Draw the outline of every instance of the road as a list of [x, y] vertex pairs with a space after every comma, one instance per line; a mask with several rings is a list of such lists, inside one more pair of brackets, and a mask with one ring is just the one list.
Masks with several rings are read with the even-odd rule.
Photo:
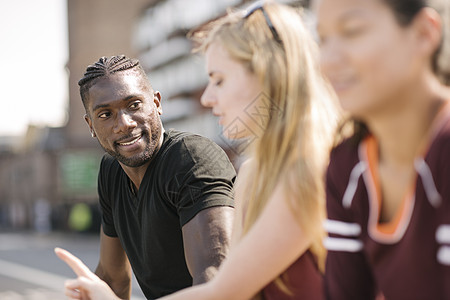
[[[90, 234], [55, 233], [42, 235], [30, 232], [9, 232], [0, 234], [0, 300], [52, 300], [67, 299], [63, 294], [63, 284], [66, 278], [74, 278], [74, 274], [69, 267], [59, 260], [53, 252], [54, 247], [61, 247], [70, 251], [83, 260], [92, 271], [98, 262], [99, 244], [98, 236]], [[132, 300], [138, 300], [145, 299], [133, 277], [133, 283]]]

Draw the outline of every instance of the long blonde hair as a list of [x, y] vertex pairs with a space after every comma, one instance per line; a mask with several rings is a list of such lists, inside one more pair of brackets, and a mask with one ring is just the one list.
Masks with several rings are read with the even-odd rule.
[[310, 247], [322, 271], [326, 252], [322, 244], [323, 234], [322, 223], [325, 213], [324, 171], [327, 164], [329, 151], [332, 144], [332, 136], [335, 131], [338, 117], [336, 100], [331, 89], [319, 73], [317, 46], [303, 22], [298, 10], [288, 6], [271, 2], [265, 4], [264, 8], [280, 38], [282, 43], [276, 41], [260, 9], [244, 19], [241, 13], [231, 13], [213, 23], [212, 27], [205, 32], [196, 32], [191, 38], [201, 37], [201, 49], [206, 50], [211, 43], [218, 42], [226, 49], [232, 58], [246, 66], [249, 71], [257, 76], [265, 89], [263, 93], [268, 100], [268, 113], [264, 121], [262, 133], [253, 143], [248, 154], [252, 158], [249, 168], [253, 178], [245, 178], [243, 184], [246, 196], [245, 211], [241, 238], [247, 233], [261, 214], [276, 186], [282, 181], [291, 208], [305, 234], [313, 236], [313, 242]]

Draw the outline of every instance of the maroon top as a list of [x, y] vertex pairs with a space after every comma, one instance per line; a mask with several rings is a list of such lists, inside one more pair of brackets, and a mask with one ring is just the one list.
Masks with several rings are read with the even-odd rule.
[[273, 281], [263, 289], [263, 299], [268, 300], [298, 300], [302, 299], [309, 300], [320, 300], [324, 299], [322, 281], [322, 276], [318, 270], [315, 258], [311, 252], [307, 251], [294, 263], [286, 270], [286, 277], [282, 277], [286, 279], [285, 283], [293, 294], [290, 295], [281, 290]]
[[356, 146], [347, 140], [332, 152], [330, 165], [327, 174], [327, 208], [328, 218], [325, 225], [329, 235], [324, 244], [328, 250], [325, 278], [326, 295], [328, 299], [375, 299], [380, 290], [385, 298], [399, 300], [450, 299], [450, 104], [447, 104], [436, 119], [428, 140], [428, 149], [416, 158], [414, 164], [416, 173], [414, 181], [406, 192], [395, 216], [388, 222], [383, 223], [379, 222], [382, 197], [379, 181], [377, 140], [370, 136]]

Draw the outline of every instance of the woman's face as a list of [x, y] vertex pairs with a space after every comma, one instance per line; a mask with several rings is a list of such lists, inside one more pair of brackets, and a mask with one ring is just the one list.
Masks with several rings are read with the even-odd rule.
[[262, 91], [262, 86], [257, 77], [248, 71], [243, 64], [231, 58], [226, 49], [218, 42], [214, 42], [207, 48], [206, 55], [206, 65], [209, 78], [209, 82], [201, 98], [202, 105], [212, 108], [213, 114], [219, 117], [219, 123], [223, 126], [224, 134], [227, 138], [234, 139], [255, 136], [261, 130], [253, 113], [259, 105]]
[[393, 12], [382, 0], [317, 0], [315, 8], [318, 20], [318, 33], [320, 38], [322, 70], [331, 82], [338, 96], [343, 108], [355, 116], [363, 118], [401, 107], [406, 91], [411, 88], [423, 69], [423, 65], [417, 55], [418, 39], [413, 26], [399, 26]]

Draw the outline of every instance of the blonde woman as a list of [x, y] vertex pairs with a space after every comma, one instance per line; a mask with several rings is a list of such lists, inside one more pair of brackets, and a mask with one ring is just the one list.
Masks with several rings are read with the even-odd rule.
[[335, 88], [342, 106], [351, 115], [356, 127], [354, 135], [333, 150], [327, 176], [327, 203], [328, 219], [325, 226], [330, 236], [324, 241], [328, 251], [325, 280], [328, 299], [374, 299], [383, 295], [388, 299], [450, 299], [450, 87], [450, 21], [450, 0], [318, 0], [316, 8], [322, 52], [322, 68]]
[[[257, 4], [244, 13], [233, 13], [217, 21], [202, 40], [201, 49], [205, 51], [209, 83], [202, 97], [202, 104], [211, 108], [224, 128], [224, 134], [232, 139], [246, 138], [250, 141], [246, 154], [249, 158], [240, 169], [236, 185], [237, 214], [232, 249], [215, 277], [207, 283], [183, 290], [163, 299], [248, 299], [259, 295], [267, 299], [323, 299], [322, 276], [325, 254], [322, 244], [322, 222], [324, 218], [324, 189], [323, 178], [337, 117], [333, 97], [318, 71], [316, 46], [297, 11], [287, 6], [273, 3]], [[88, 294], [94, 299], [104, 299], [97, 293], [107, 293], [102, 297], [112, 296], [110, 290], [79, 262], [66, 252], [58, 250], [59, 256], [75, 269], [79, 278], [66, 284], [66, 295], [79, 300], [80, 290]]]

